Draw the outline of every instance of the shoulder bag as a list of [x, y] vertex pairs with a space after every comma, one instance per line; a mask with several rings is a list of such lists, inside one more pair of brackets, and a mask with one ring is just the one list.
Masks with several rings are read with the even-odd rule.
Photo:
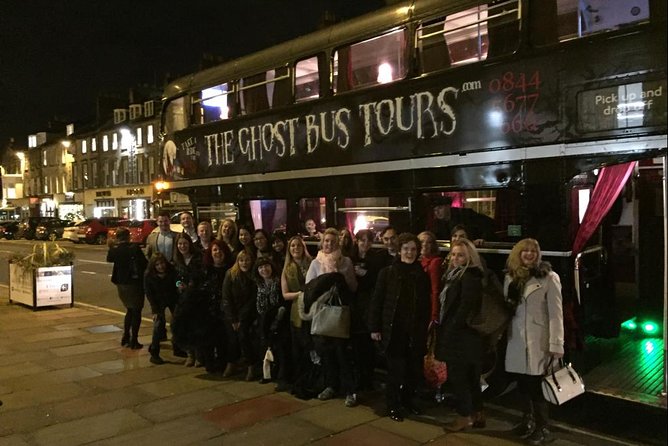
[[328, 294], [328, 298], [322, 301], [318, 297], [318, 306], [311, 323], [311, 334], [316, 335], [347, 339], [350, 335], [350, 325], [351, 319], [349, 306], [342, 305], [337, 287], [335, 285], [324, 294]]
[[570, 364], [564, 364], [563, 360], [559, 359], [557, 365], [553, 364], [555, 358], [553, 357], [542, 380], [542, 389], [545, 399], [549, 402], [556, 405], [561, 405], [579, 395], [583, 394], [585, 390], [584, 384], [582, 378], [573, 368]]

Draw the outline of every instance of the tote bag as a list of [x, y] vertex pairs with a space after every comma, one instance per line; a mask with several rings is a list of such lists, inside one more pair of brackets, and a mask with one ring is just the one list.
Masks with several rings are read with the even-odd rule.
[[585, 390], [584, 384], [582, 378], [573, 368], [570, 364], [566, 364], [560, 359], [556, 367], [553, 367], [553, 360], [551, 361], [547, 372], [542, 380], [542, 387], [543, 395], [548, 402], [557, 405], [561, 405], [579, 395], [583, 394]]
[[351, 319], [349, 306], [341, 305], [341, 300], [335, 285], [327, 292], [329, 295], [328, 299], [320, 303], [313, 317], [311, 324], [311, 334], [316, 335], [347, 339], [350, 335], [350, 325]]

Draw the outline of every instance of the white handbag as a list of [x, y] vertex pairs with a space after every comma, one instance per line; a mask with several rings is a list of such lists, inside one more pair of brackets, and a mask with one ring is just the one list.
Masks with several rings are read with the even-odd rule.
[[548, 370], [542, 380], [542, 389], [544, 397], [548, 402], [556, 405], [560, 405], [585, 392], [585, 388], [584, 383], [581, 377], [573, 368], [570, 364], [566, 364], [560, 359], [556, 367], [553, 367], [553, 359], [548, 366]]

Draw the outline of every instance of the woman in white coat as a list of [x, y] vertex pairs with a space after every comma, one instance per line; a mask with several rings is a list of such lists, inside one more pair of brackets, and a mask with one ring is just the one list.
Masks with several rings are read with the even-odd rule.
[[520, 241], [513, 247], [506, 264], [507, 271], [505, 278], [504, 289], [507, 302], [516, 310], [509, 328], [505, 365], [506, 371], [515, 375], [524, 404], [524, 416], [522, 422], [513, 428], [513, 433], [528, 440], [530, 444], [539, 445], [546, 444], [554, 439], [547, 427], [548, 421], [548, 406], [542, 394], [541, 383], [542, 377], [551, 361], [563, 357], [564, 351], [564, 336], [561, 289], [560, 279], [547, 262], [542, 262], [539, 244], [536, 240], [528, 238]]

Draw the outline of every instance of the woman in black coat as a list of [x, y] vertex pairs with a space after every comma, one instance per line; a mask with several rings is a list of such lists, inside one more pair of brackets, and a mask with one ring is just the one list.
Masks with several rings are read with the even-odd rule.
[[176, 285], [177, 278], [176, 273], [173, 267], [162, 253], [157, 253], [152, 256], [145, 274], [144, 283], [145, 294], [150, 304], [153, 320], [153, 331], [152, 340], [149, 350], [151, 363], [159, 365], [165, 362], [160, 356], [160, 343], [162, 336], [166, 331], [166, 320], [165, 311], [169, 309], [173, 319], [178, 298], [178, 293]]
[[259, 355], [257, 351], [256, 333], [257, 321], [256, 297], [257, 289], [252, 273], [252, 268], [254, 260], [251, 252], [247, 250], [241, 250], [237, 256], [235, 264], [227, 271], [223, 282], [221, 307], [225, 324], [226, 335], [228, 342], [228, 363], [223, 375], [225, 377], [229, 377], [236, 373], [239, 366], [246, 366], [246, 380], [251, 381], [255, 379], [259, 362]]
[[144, 303], [143, 276], [147, 265], [147, 260], [138, 245], [131, 244], [129, 231], [125, 228], [119, 228], [116, 233], [115, 242], [111, 242], [107, 256], [107, 262], [113, 262], [113, 267], [111, 281], [116, 285], [119, 297], [126, 309], [121, 345], [133, 349], [140, 349], [144, 346], [138, 342], [138, 334], [141, 322], [141, 314]]
[[461, 239], [452, 243], [449, 258], [450, 263], [445, 276], [445, 288], [439, 296], [441, 300], [439, 319], [440, 323], [437, 334], [436, 358], [448, 364], [448, 380], [457, 399], [457, 418], [445, 426], [448, 430], [458, 431], [472, 427], [484, 427], [485, 423], [482, 407], [482, 399], [480, 381], [483, 355], [485, 346], [483, 336], [468, 326], [467, 322], [481, 307], [483, 269], [481, 265], [480, 258], [473, 244], [469, 240]]
[[404, 233], [398, 237], [399, 255], [393, 264], [381, 270], [371, 302], [369, 317], [370, 338], [380, 343], [381, 348], [387, 360], [388, 372], [386, 387], [386, 401], [390, 418], [395, 421], [403, 421], [403, 408], [416, 415], [421, 412], [411, 400], [423, 374], [423, 358], [426, 352], [426, 340], [431, 308], [429, 279], [418, 260], [420, 250], [420, 242], [414, 234]]

